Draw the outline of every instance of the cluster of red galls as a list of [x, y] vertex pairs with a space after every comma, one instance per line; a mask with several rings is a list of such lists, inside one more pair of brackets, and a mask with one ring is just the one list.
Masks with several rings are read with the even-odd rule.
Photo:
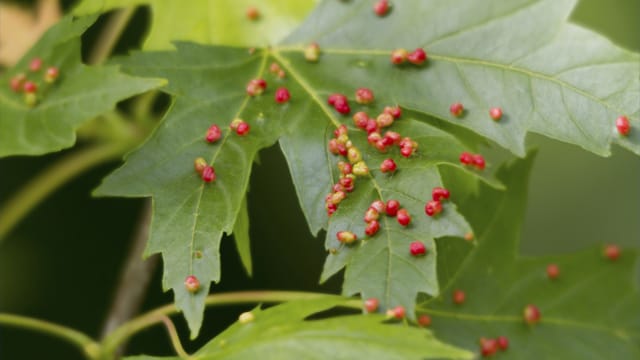
[[325, 207], [330, 217], [337, 209], [340, 202], [346, 198], [346, 193], [353, 191], [355, 184], [356, 176], [365, 176], [369, 174], [369, 170], [367, 165], [362, 159], [361, 153], [353, 144], [349, 138], [348, 133], [348, 128], [344, 125], [340, 125], [334, 132], [334, 138], [329, 141], [329, 150], [334, 154], [343, 156], [347, 158], [348, 162], [339, 161], [337, 165], [340, 172], [340, 177], [338, 182], [332, 187], [332, 192], [325, 197]]
[[[258, 96], [263, 94], [267, 87], [267, 81], [261, 78], [257, 78], [249, 81], [246, 87], [246, 94], [252, 97]], [[274, 98], [277, 103], [283, 104], [289, 101], [291, 96], [287, 88], [285, 87], [279, 87], [275, 92]], [[284, 74], [281, 68], [274, 62], [271, 66], [271, 71], [275, 73], [279, 76], [280, 73]]]
[[[12, 77], [9, 82], [9, 85], [12, 90], [17, 93], [24, 93], [24, 101], [29, 106], [34, 106], [37, 102], [38, 98], [37, 94], [39, 86], [38, 83], [38, 79], [29, 78], [29, 75], [34, 75], [39, 73], [43, 68], [43, 60], [40, 58], [33, 58], [29, 64], [29, 71], [28, 75], [24, 73], [20, 73]], [[55, 66], [48, 66], [42, 77], [45, 83], [51, 84], [59, 77], [59, 69]]]
[[[374, 236], [380, 229], [379, 216], [383, 213], [391, 217], [396, 217], [397, 222], [402, 226], [407, 226], [412, 222], [412, 218], [407, 209], [400, 207], [400, 202], [394, 199], [390, 199], [386, 203], [381, 200], [374, 200], [364, 214], [364, 220], [367, 225], [365, 228], [365, 234], [370, 237]], [[431, 217], [435, 216], [442, 212], [442, 205], [441, 201], [448, 199], [450, 195], [449, 191], [441, 187], [435, 187], [432, 191], [432, 200], [428, 201], [425, 207], [425, 214]], [[423, 242], [419, 241], [414, 241], [409, 244], [409, 251], [412, 256], [419, 256], [426, 255], [427, 250]], [[338, 231], [336, 234], [338, 241], [344, 244], [351, 244], [357, 241], [357, 235], [350, 231]], [[337, 196], [334, 194], [340, 194], [339, 201], [344, 199], [341, 192], [336, 192], [327, 196], [327, 201], [331, 201]]]
[[507, 337], [503, 336], [500, 336], [496, 338], [487, 338], [481, 337], [479, 341], [480, 347], [480, 351], [483, 357], [487, 357], [491, 356], [498, 351], [504, 351], [508, 349], [509, 345], [509, 341]]
[[[216, 180], [216, 174], [213, 166], [209, 165], [204, 158], [199, 157], [194, 160], [194, 169], [201, 177], [204, 182], [209, 183]], [[267, 89], [267, 82], [263, 79], [258, 78], [250, 80], [246, 87], [247, 94], [252, 97], [260, 95]], [[230, 130], [234, 131], [239, 136], [245, 136], [249, 134], [250, 126], [247, 122], [239, 118], [234, 118], [229, 125]], [[222, 137], [222, 132], [220, 128], [217, 124], [212, 124], [207, 130], [205, 136], [205, 141], [211, 144], [215, 143]], [[290, 98], [290, 94], [287, 88], [281, 87], [275, 91], [275, 101], [282, 104], [288, 102]]]

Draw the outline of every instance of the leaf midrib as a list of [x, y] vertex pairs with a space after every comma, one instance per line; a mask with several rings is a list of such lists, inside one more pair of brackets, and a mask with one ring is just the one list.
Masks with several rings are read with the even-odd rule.
[[[206, 183], [202, 182], [202, 183], [197, 191], [199, 192], [195, 208], [196, 212], [190, 236], [189, 247], [189, 274], [193, 274], [193, 266], [194, 262], [193, 251], [196, 235], [196, 231], [200, 217], [199, 211], [201, 202], [204, 194], [204, 190]], [[208, 163], [212, 166], [215, 162], [232, 131], [228, 130], [225, 134], [220, 144], [214, 152], [212, 157]], [[263, 50], [261, 62], [256, 75], [257, 79], [264, 73], [268, 56], [268, 52]], [[250, 96], [246, 94], [234, 117], [235, 118], [239, 118], [249, 102]], [[190, 296], [191, 307], [194, 307], [196, 301], [194, 296]], [[237, 216], [237, 213], [233, 218], [234, 220]]]
[[[544, 317], [539, 324], [548, 324], [566, 327], [573, 327], [585, 330], [590, 330], [610, 333], [614, 336], [629, 342], [629, 338], [636, 338], [640, 339], [640, 332], [631, 331], [625, 328], [614, 328], [582, 322], [574, 320], [554, 317]], [[416, 310], [421, 311], [436, 316], [461, 320], [484, 322], [496, 322], [523, 323], [522, 316], [506, 315], [464, 313], [459, 311], [454, 312], [450, 311], [436, 310], [417, 305]], [[621, 336], [622, 333], [627, 336]]]
[[[559, 79], [552, 75], [519, 67], [486, 60], [434, 54], [428, 53], [429, 59], [438, 61], [438, 60], [458, 65], [459, 64], [482, 66], [498, 69], [507, 72], [511, 72], [527, 76], [528, 77], [543, 80], [555, 84], [563, 89], [569, 90], [587, 98], [610, 110], [620, 114], [625, 113], [625, 111], [614, 106], [602, 99], [565, 81]], [[326, 54], [349, 55], [390, 56], [391, 50], [373, 49], [356, 49], [322, 48], [322, 52]], [[304, 52], [304, 48], [296, 46], [284, 46], [272, 49], [275, 52]], [[615, 63], [626, 63], [631, 61], [618, 61]], [[608, 63], [599, 63], [600, 66]]]

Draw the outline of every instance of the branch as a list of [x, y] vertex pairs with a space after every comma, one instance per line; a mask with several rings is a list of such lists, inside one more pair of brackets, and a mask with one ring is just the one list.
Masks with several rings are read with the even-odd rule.
[[[208, 306], [217, 306], [260, 303], [274, 303], [308, 299], [312, 299], [328, 295], [321, 293], [287, 291], [242, 291], [211, 295], [206, 298], [205, 303]], [[104, 337], [102, 345], [104, 354], [110, 354], [129, 338], [138, 332], [161, 322], [163, 316], [169, 316], [178, 312], [174, 304], [169, 304], [146, 313], [135, 318], [118, 328], [105, 338]], [[347, 306], [358, 309], [362, 306], [360, 300], [355, 300], [346, 304]]]
[[51, 193], [71, 179], [89, 169], [102, 163], [120, 158], [132, 145], [131, 143], [117, 142], [116, 143], [100, 144], [74, 152], [60, 160], [35, 177], [14, 195], [0, 210], [0, 243], [12, 228], [19, 223], [26, 214]]
[[6, 325], [14, 327], [32, 330], [51, 335], [67, 341], [79, 348], [88, 359], [98, 359], [100, 355], [100, 345], [88, 336], [76, 330], [48, 322], [17, 315], [7, 314], [0, 313], [0, 324]]
[[175, 326], [171, 320], [171, 319], [166, 316], [161, 316], [161, 320], [165, 325], [171, 341], [173, 347], [176, 352], [181, 359], [189, 359], [190, 357], [186, 352], [183, 347], [181, 343], [178, 335]]
[[102, 63], [112, 52], [118, 40], [124, 31], [126, 26], [136, 10], [135, 6], [128, 7], [118, 10], [110, 17], [108, 22], [98, 38], [95, 42], [95, 46], [89, 56], [88, 63], [93, 65]]
[[158, 262], [158, 257], [154, 256], [143, 261], [143, 254], [148, 236], [152, 215], [152, 208], [150, 200], [146, 200], [137, 226], [137, 230], [119, 280], [112, 305], [102, 330], [102, 339], [118, 327], [129, 320], [138, 310], [143, 300], [148, 286]]

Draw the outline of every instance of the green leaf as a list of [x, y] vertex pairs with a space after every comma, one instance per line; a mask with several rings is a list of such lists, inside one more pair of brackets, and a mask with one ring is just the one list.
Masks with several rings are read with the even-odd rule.
[[[164, 81], [157, 79], [143, 79], [121, 74], [116, 66], [86, 66], [81, 63], [80, 54], [80, 36], [96, 19], [95, 15], [74, 20], [70, 17], [66, 17], [50, 29], [19, 63], [0, 78], [0, 83], [7, 84], [11, 78], [20, 73], [25, 73], [29, 79], [38, 84], [38, 103], [33, 107], [27, 106], [22, 93], [15, 93], [6, 85], [0, 87], [0, 147], [0, 156], [17, 155], [37, 155], [59, 150], [72, 146], [75, 142], [75, 129], [84, 122], [113, 109], [118, 101], [163, 85]], [[52, 84], [46, 84], [43, 79], [44, 72], [48, 66], [58, 66], [60, 77]], [[35, 56], [43, 59], [43, 69], [35, 73], [28, 71], [28, 64]]]
[[343, 298], [329, 296], [316, 299], [290, 302], [264, 310], [257, 308], [252, 311], [255, 318], [252, 322], [244, 324], [237, 322], [211, 341], [194, 355], [200, 359], [276, 359], [280, 360], [316, 358], [329, 359], [362, 359], [366, 358], [381, 359], [472, 359], [471, 353], [461, 350], [438, 341], [429, 331], [400, 324], [385, 324], [383, 315], [352, 315], [310, 320], [307, 318], [314, 314], [338, 306], [343, 306], [349, 301]]
[[[374, 176], [356, 181], [356, 188], [340, 205], [337, 212], [329, 218], [325, 247], [330, 250], [322, 275], [323, 281], [346, 266], [343, 295], [360, 293], [364, 299], [374, 297], [380, 301], [380, 311], [399, 305], [403, 305], [412, 319], [416, 295], [420, 292], [436, 295], [439, 291], [436, 274], [436, 258], [437, 252], [434, 239], [445, 236], [455, 236], [462, 237], [471, 230], [464, 219], [459, 215], [453, 202], [444, 202], [442, 214], [432, 220], [424, 214], [425, 203], [431, 199], [431, 189], [442, 185], [438, 165], [446, 162], [453, 163], [464, 148], [455, 138], [435, 128], [411, 119], [401, 119], [392, 129], [402, 134], [409, 134], [426, 149], [411, 159], [400, 158], [395, 149], [388, 153], [382, 154], [370, 148], [364, 134], [357, 133], [349, 136], [355, 145], [366, 150], [365, 156]], [[395, 218], [382, 215], [380, 219], [380, 231], [369, 239], [364, 232], [366, 224], [362, 219], [365, 212], [372, 202], [378, 199], [386, 200], [395, 199], [412, 215], [412, 223], [407, 228], [398, 224]], [[344, 230], [352, 231], [365, 240], [350, 246], [341, 245], [335, 234]], [[395, 158], [398, 168], [395, 174], [389, 176], [376, 169], [382, 160], [391, 157]], [[409, 244], [416, 240], [422, 241], [428, 249], [427, 257], [413, 257], [409, 251]], [[326, 166], [335, 168], [334, 159]], [[331, 188], [330, 184], [323, 189], [325, 193]], [[298, 156], [304, 159], [305, 153], [300, 152]], [[314, 140], [325, 143], [325, 138]]]
[[[210, 48], [189, 44], [177, 44], [179, 52], [139, 53], [128, 59], [122, 60], [123, 69], [144, 76], [164, 76], [170, 81], [166, 91], [175, 97], [171, 109], [150, 139], [138, 150], [128, 156], [125, 164], [106, 179], [96, 191], [97, 195], [129, 196], [133, 197], [152, 196], [154, 213], [146, 255], [162, 252], [165, 267], [163, 283], [165, 290], [173, 289], [176, 305], [185, 314], [194, 338], [197, 334], [202, 320], [205, 300], [211, 281], [220, 281], [219, 243], [223, 232], [231, 233], [243, 204], [253, 160], [259, 150], [274, 143], [278, 137], [282, 107], [275, 104], [270, 96], [248, 98], [243, 85], [264, 72], [268, 53], [262, 51], [250, 56], [245, 49], [229, 48]], [[194, 159], [204, 157], [216, 170], [217, 180], [206, 185], [194, 170]], [[228, 128], [233, 118], [242, 118], [251, 125], [250, 133], [242, 138]], [[217, 124], [223, 131], [223, 137], [213, 145], [204, 140], [205, 132], [212, 124]], [[192, 295], [185, 289], [184, 280], [188, 275], [195, 275], [201, 283], [201, 290]]]
[[[385, 98], [392, 98], [401, 105], [463, 126], [489, 138], [520, 156], [525, 154], [525, 137], [528, 132], [534, 132], [577, 145], [600, 155], [610, 155], [610, 143], [617, 143], [640, 155], [640, 101], [640, 56], [615, 46], [599, 35], [567, 22], [567, 18], [575, 4], [576, 0], [542, 0], [488, 1], [460, 0], [443, 3], [438, 1], [409, 0], [395, 3], [391, 14], [381, 18], [374, 15], [369, 1], [324, 1], [298, 30], [284, 42], [291, 46], [290, 51], [279, 50], [288, 57], [299, 57], [303, 45], [313, 41], [320, 43], [324, 55], [318, 65], [313, 67], [314, 77], [332, 86], [357, 84], [367, 85]], [[401, 47], [412, 49], [422, 46], [429, 55], [428, 65], [420, 69], [413, 66], [393, 67], [389, 61], [390, 50]], [[635, 131], [627, 137], [620, 137], [615, 131], [615, 119], [622, 114], [628, 115]], [[462, 102], [468, 111], [460, 120], [448, 114], [449, 105], [457, 101]], [[488, 108], [500, 106], [505, 114], [498, 123], [488, 116]]]
[[[181, 2], [162, 0], [90, 0], [82, 2], [74, 11], [75, 14], [89, 14], [119, 7], [146, 4], [151, 4], [152, 26], [143, 48], [150, 50], [162, 50], [173, 49], [172, 42], [177, 40], [182, 41], [191, 41], [206, 44], [260, 46], [274, 45], [281, 40], [295, 28], [314, 6], [317, 0], [262, 0], [258, 2], [251, 0], [190, 0], [188, 7]], [[245, 12], [251, 6], [256, 7], [260, 14], [260, 18], [253, 22], [246, 17]]]
[[[247, 202], [247, 196], [243, 200], [234, 226], [233, 233], [235, 243], [243, 266], [250, 277], [252, 274], [252, 266], [249, 231], [249, 218]], [[255, 157], [253, 161], [256, 161]]]
[[[464, 211], [473, 225], [484, 230], [480, 235], [476, 247], [450, 241], [440, 247], [439, 267], [441, 283], [446, 289], [440, 297], [427, 300], [418, 308], [434, 317], [432, 328], [437, 335], [456, 345], [478, 352], [479, 337], [508, 336], [510, 343], [509, 356], [526, 359], [554, 358], [571, 359], [601, 359], [605, 358], [626, 359], [639, 358], [640, 352], [640, 294], [634, 282], [634, 269], [638, 262], [637, 253], [626, 249], [616, 263], [605, 259], [600, 249], [589, 249], [572, 255], [525, 258], [518, 257], [518, 243], [525, 211], [528, 179], [533, 156], [500, 170], [498, 177], [508, 186], [508, 191], [501, 192], [482, 186], [480, 194], [463, 203]], [[523, 322], [522, 312], [527, 303], [536, 305], [542, 313], [540, 324], [529, 326]], [[461, 305], [452, 304], [451, 294], [454, 289], [462, 289], [466, 294], [466, 302]], [[559, 265], [560, 275], [556, 280], [547, 279], [546, 266], [552, 263]]]
[[[636, 78], [604, 87], [609, 90], [572, 78], [571, 66], [592, 70], [595, 78], [621, 79], [620, 71], [635, 75], [633, 64], [637, 56], [614, 47], [597, 35], [565, 23], [573, 1], [486, 1], [459, 0], [444, 7], [433, 1], [406, 1], [398, 3], [386, 18], [375, 17], [368, 2], [324, 1], [302, 28], [287, 39], [285, 45], [257, 50], [255, 56], [237, 48], [179, 45], [177, 52], [145, 54], [124, 62], [135, 76], [166, 76], [172, 85], [166, 90], [175, 97], [175, 103], [162, 125], [144, 147], [128, 158], [126, 165], [107, 180], [98, 193], [127, 196], [153, 196], [156, 209], [148, 253], [162, 252], [165, 259], [165, 287], [175, 289], [177, 306], [184, 311], [194, 336], [202, 317], [203, 301], [210, 282], [219, 280], [218, 245], [222, 232], [232, 232], [241, 209], [250, 170], [256, 151], [278, 139], [290, 169], [303, 211], [313, 233], [327, 229], [326, 247], [330, 252], [323, 272], [322, 281], [346, 267], [343, 293], [380, 298], [381, 310], [402, 304], [412, 319], [416, 294], [438, 295], [436, 237], [462, 236], [472, 230], [456, 209], [456, 193], [438, 218], [424, 216], [424, 204], [430, 199], [432, 187], [443, 185], [441, 169], [455, 169], [473, 189], [479, 173], [459, 166], [459, 154], [477, 145], [477, 139], [464, 135], [462, 140], [438, 126], [446, 121], [448, 128], [463, 126], [522, 155], [526, 131], [537, 131], [606, 154], [612, 137], [613, 108], [629, 114], [636, 123], [637, 105], [629, 100]], [[395, 147], [384, 155], [368, 145], [365, 133], [352, 126], [351, 118], [340, 115], [325, 103], [331, 93], [345, 93], [351, 100], [352, 112], [367, 111], [373, 118], [387, 105], [401, 104], [405, 113], [391, 129], [418, 141], [419, 151], [409, 159], [402, 158]], [[221, 178], [215, 185], [204, 187], [191, 168], [193, 158], [212, 151], [201, 139], [209, 123], [227, 124], [239, 112], [253, 124], [262, 126], [257, 143], [247, 139], [240, 152], [225, 147], [214, 161]], [[357, 180], [356, 186], [329, 220], [323, 200], [338, 179], [337, 158], [327, 152], [327, 144], [334, 129], [343, 124], [349, 126], [349, 138], [362, 154], [372, 173]], [[387, 216], [381, 217], [381, 230], [371, 239], [365, 241], [363, 215], [372, 200], [397, 198], [414, 219], [406, 229]], [[425, 47], [432, 56], [425, 66], [392, 66], [389, 61], [389, 52], [398, 46]], [[243, 89], [250, 78], [265, 77], [270, 85], [265, 95], [247, 100]], [[353, 100], [355, 89], [369, 86], [377, 95], [373, 105], [357, 105]], [[194, 272], [205, 286], [196, 296], [187, 293], [182, 284], [184, 277]], [[323, 50], [318, 63], [307, 62], [303, 56], [304, 45], [316, 40]], [[273, 89], [285, 85], [293, 97], [283, 106], [273, 103]], [[354, 231], [362, 241], [348, 246], [337, 243], [337, 231]], [[377, 170], [382, 159], [394, 157], [400, 169], [393, 176]], [[428, 254], [423, 257], [410, 257], [408, 245], [417, 239], [427, 244]], [[448, 113], [449, 104], [461, 100], [468, 109], [464, 117], [455, 120]], [[487, 109], [491, 106], [502, 106], [506, 116], [498, 123], [488, 118]], [[282, 80], [264, 70], [275, 61], [287, 75]], [[541, 57], [553, 46], [572, 46], [570, 53], [558, 48], [550, 58]], [[203, 260], [193, 258], [193, 250], [205, 249]], [[590, 52], [592, 46], [607, 52], [607, 58]], [[571, 36], [578, 36], [585, 48], [571, 43]], [[559, 105], [557, 92], [562, 92], [565, 107]]]

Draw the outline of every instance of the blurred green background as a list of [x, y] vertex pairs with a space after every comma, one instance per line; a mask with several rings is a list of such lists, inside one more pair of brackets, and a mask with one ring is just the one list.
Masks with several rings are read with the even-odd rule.
[[[18, 313], [62, 323], [97, 336], [111, 300], [112, 292], [142, 205], [141, 200], [113, 199], [92, 199], [89, 193], [118, 163], [103, 166], [68, 184], [40, 205], [0, 246], [0, 311]], [[531, 181], [530, 197], [521, 248], [524, 255], [569, 252], [592, 245], [612, 242], [640, 249], [640, 158], [616, 147], [611, 158], [600, 158], [574, 146], [566, 145], [537, 136], [531, 136], [528, 143], [540, 149]], [[320, 288], [317, 283], [325, 254], [321, 240], [313, 238], [309, 233], [298, 205], [284, 160], [276, 147], [261, 153], [261, 164], [255, 166], [249, 194], [254, 278], [248, 278], [241, 267], [231, 239], [224, 239], [222, 245], [222, 283], [213, 287], [213, 292], [247, 289], [289, 289], [339, 292], [341, 279], [334, 279]], [[573, 20], [602, 33], [626, 48], [640, 52], [640, 0], [582, 0], [572, 16]], [[81, 359], [75, 349], [46, 336], [14, 329], [0, 329], [0, 359]], [[4, 201], [29, 178], [65, 153], [34, 158], [16, 157], [0, 160], [0, 203]], [[155, 355], [172, 354], [163, 328], [155, 327], [136, 336], [129, 345], [130, 353], [148, 352]], [[200, 341], [192, 342], [182, 337], [188, 351], [201, 344], [206, 337], [226, 327], [244, 307], [208, 310]], [[162, 293], [160, 284], [161, 268], [157, 269], [144, 305], [145, 310], [172, 301], [171, 294]], [[121, 52], [139, 43], [149, 15], [141, 10], [134, 19], [136, 27], [127, 32], [127, 43], [120, 44]], [[176, 318], [179, 329], [186, 335], [183, 319]]]

